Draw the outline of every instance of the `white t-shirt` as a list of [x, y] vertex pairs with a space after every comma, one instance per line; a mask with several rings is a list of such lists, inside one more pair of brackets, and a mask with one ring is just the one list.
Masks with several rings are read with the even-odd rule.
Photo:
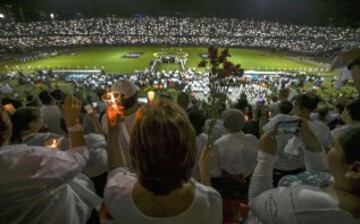
[[133, 200], [132, 195], [133, 188], [137, 180], [136, 176], [128, 172], [127, 169], [121, 168], [117, 168], [109, 174], [107, 183], [105, 188], [104, 197], [105, 203], [108, 210], [114, 220], [113, 224], [121, 224], [125, 222], [128, 224], [180, 224], [188, 223], [205, 224], [222, 224], [222, 199], [218, 192], [212, 188], [203, 185], [193, 180], [192, 181], [195, 185], [196, 190], [193, 202], [186, 211], [176, 216], [163, 218], [150, 217], [142, 213], [136, 206]]
[[242, 175], [245, 177], [249, 176], [253, 171], [256, 164], [257, 154], [259, 150], [259, 143], [256, 137], [250, 134], [245, 134], [241, 132], [234, 133], [229, 133], [224, 135], [219, 139], [215, 143], [213, 160], [210, 167], [210, 173], [212, 177], [220, 177], [223, 170], [232, 175]]
[[[102, 174], [107, 171], [107, 152], [106, 150], [107, 144], [106, 140], [104, 136], [99, 134], [88, 134], [83, 136], [89, 151], [89, 159], [86, 164], [86, 165], [81, 172], [89, 177], [93, 177], [98, 176]], [[53, 138], [60, 138], [60, 144], [59, 149], [65, 151], [69, 149], [70, 143], [69, 138], [65, 137], [51, 133], [37, 133], [32, 136], [23, 142], [29, 146], [43, 146], [46, 141]]]
[[45, 105], [41, 106], [40, 110], [43, 118], [44, 124], [48, 129], [49, 131], [50, 132], [61, 135], [66, 135], [66, 133], [62, 130], [61, 125], [62, 114], [58, 106], [54, 105]]
[[329, 148], [332, 141], [331, 131], [327, 125], [322, 123], [318, 121], [309, 121], [309, 125], [313, 131], [319, 141], [323, 147], [328, 148]]

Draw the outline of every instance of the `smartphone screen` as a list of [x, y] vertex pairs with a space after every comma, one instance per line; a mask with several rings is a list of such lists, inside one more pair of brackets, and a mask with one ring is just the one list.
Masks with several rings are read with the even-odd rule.
[[293, 135], [297, 134], [300, 130], [300, 120], [296, 120], [292, 121], [286, 121], [277, 123], [277, 135], [282, 135], [293, 134]]

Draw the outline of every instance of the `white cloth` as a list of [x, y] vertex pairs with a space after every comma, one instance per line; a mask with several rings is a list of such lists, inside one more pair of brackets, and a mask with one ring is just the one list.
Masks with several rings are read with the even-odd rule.
[[222, 223], [222, 199], [218, 192], [212, 188], [203, 185], [193, 180], [192, 181], [195, 186], [195, 196], [192, 205], [184, 212], [176, 216], [164, 218], [150, 217], [142, 213], [136, 206], [133, 200], [132, 195], [133, 188], [137, 180], [135, 175], [128, 172], [127, 169], [119, 168], [114, 170], [109, 174], [107, 183], [105, 189], [104, 198], [107, 209], [114, 219], [114, 224], [126, 222], [128, 224], [180, 224], [188, 223], [205, 224], [218, 224]]
[[224, 135], [219, 139], [215, 143], [213, 158], [210, 167], [210, 175], [213, 177], [220, 177], [223, 170], [232, 175], [242, 175], [245, 177], [249, 176], [253, 171], [256, 164], [257, 154], [259, 150], [259, 143], [256, 137], [250, 134], [245, 134], [241, 132], [234, 133], [229, 133]]
[[0, 146], [0, 223], [14, 224], [19, 223], [36, 224], [40, 223], [59, 224], [77, 224], [86, 223], [93, 209], [101, 204], [101, 199], [93, 191], [93, 187], [91, 181], [85, 176], [80, 174], [81, 170], [84, 168], [89, 157], [89, 153], [86, 147], [78, 147], [65, 152], [61, 151], [52, 150], [42, 147], [31, 147], [23, 144], [21, 145]]
[[58, 106], [54, 105], [44, 105], [42, 106], [41, 106], [40, 110], [43, 118], [44, 124], [48, 129], [49, 131], [50, 132], [64, 136], [66, 133], [62, 130], [61, 125], [62, 114]]
[[[250, 205], [251, 211], [247, 224], [308, 224], [315, 223], [338, 224], [355, 224], [360, 222], [360, 219], [356, 219], [348, 212], [340, 208], [339, 203], [328, 194], [322, 191], [319, 187], [300, 185], [292, 185], [289, 187], [281, 187], [272, 189], [272, 167], [276, 158], [266, 153], [260, 152], [258, 158], [258, 162], [251, 181], [249, 192]], [[322, 171], [326, 169], [325, 152], [310, 152], [305, 149], [305, 159], [308, 171]]]
[[[107, 145], [106, 140], [104, 136], [99, 134], [89, 134], [84, 136], [85, 141], [87, 147], [89, 151], [89, 159], [87, 162], [85, 167], [81, 172], [89, 177], [93, 177], [98, 176], [102, 174], [107, 171], [107, 150], [106, 152]], [[69, 138], [65, 137], [51, 133], [37, 133], [28, 139], [24, 143], [30, 146], [43, 146], [46, 141], [53, 138], [62, 138], [59, 149], [64, 151], [70, 149]]]

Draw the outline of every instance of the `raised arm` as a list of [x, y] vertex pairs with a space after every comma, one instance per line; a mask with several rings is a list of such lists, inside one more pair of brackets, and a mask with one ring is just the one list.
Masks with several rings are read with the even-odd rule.
[[304, 159], [307, 172], [308, 171], [316, 171], [320, 172], [327, 171], [328, 167], [326, 160], [326, 158], [325, 149], [322, 147], [315, 134], [310, 127], [308, 122], [304, 120], [301, 123], [300, 135], [303, 142], [305, 146], [304, 155]]
[[255, 197], [259, 195], [263, 192], [272, 188], [273, 188], [273, 168], [276, 157], [277, 147], [275, 136], [275, 130], [273, 129], [263, 134], [260, 140], [260, 150], [258, 154], [257, 164], [253, 173], [250, 184], [249, 189], [249, 201], [251, 202]]
[[120, 117], [111, 105], [107, 110], [108, 126], [108, 148], [107, 146], [108, 152], [108, 165], [109, 171], [111, 171], [119, 167], [127, 167], [127, 163], [126, 158], [124, 154], [124, 151], [119, 144], [118, 138], [121, 129], [120, 122], [122, 122]]

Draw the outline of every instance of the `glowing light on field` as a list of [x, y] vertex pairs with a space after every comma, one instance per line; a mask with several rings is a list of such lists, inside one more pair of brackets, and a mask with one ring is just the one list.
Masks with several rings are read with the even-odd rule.
[[0, 19], [4, 19], [5, 17], [5, 15], [1, 13], [0, 14]]
[[50, 18], [52, 19], [56, 18], [55, 17], [54, 13], [50, 13]]

